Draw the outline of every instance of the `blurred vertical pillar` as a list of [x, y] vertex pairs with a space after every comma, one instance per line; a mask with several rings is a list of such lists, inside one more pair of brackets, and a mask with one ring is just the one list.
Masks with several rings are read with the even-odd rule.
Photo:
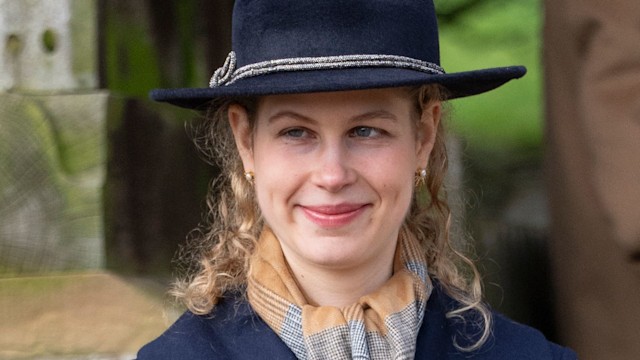
[[147, 98], [148, 90], [160, 87], [206, 87], [214, 70], [223, 63], [231, 46], [230, 22], [233, 0], [173, 0], [160, 2], [148, 0], [99, 0], [100, 46], [100, 84], [112, 93], [112, 103], [117, 103], [117, 110], [112, 110], [108, 119], [108, 134], [109, 150], [105, 196], [106, 208], [106, 266], [112, 270], [142, 274], [168, 274], [171, 270], [171, 261], [178, 246], [200, 221], [206, 187], [215, 171], [200, 160], [187, 135], [186, 125], [200, 116], [196, 113], [153, 102]]
[[578, 352], [580, 359], [640, 359], [640, 66], [640, 2], [633, 0], [600, 1], [596, 0], [547, 0], [545, 4], [546, 17], [544, 59], [545, 65], [547, 118], [546, 138], [548, 147], [546, 160], [552, 220], [552, 251], [556, 281], [558, 322], [564, 341]]

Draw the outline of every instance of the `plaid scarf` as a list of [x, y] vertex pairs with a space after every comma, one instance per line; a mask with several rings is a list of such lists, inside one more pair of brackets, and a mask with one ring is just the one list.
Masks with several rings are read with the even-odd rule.
[[288, 268], [278, 240], [269, 229], [265, 229], [260, 238], [258, 247], [252, 259], [247, 289], [248, 299], [253, 309], [280, 337], [299, 359], [413, 359], [418, 332], [422, 323], [428, 297], [432, 289], [422, 248], [415, 237], [404, 232], [400, 235], [394, 261], [394, 274], [381, 288], [360, 298], [356, 304], [343, 308], [309, 305]]

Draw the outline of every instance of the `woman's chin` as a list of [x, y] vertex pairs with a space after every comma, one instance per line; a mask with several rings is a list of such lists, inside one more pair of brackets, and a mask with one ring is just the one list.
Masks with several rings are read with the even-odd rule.
[[332, 237], [328, 238], [317, 238], [313, 239], [313, 246], [308, 243], [300, 244], [300, 254], [306, 262], [323, 268], [339, 270], [340, 269], [345, 269], [361, 265], [365, 260], [367, 249], [371, 246], [360, 242], [356, 239], [347, 237]]

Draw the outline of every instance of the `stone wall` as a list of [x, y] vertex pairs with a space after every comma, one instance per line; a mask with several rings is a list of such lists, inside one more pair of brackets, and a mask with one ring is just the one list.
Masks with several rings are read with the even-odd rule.
[[75, 269], [96, 269], [104, 266], [103, 229], [101, 191], [105, 179], [106, 147], [105, 118], [108, 96], [106, 91], [71, 95], [25, 95], [8, 93], [0, 94], [0, 185], [0, 270], [7, 273], [26, 272], [45, 272]]
[[105, 176], [106, 143], [105, 128], [107, 92], [97, 90], [97, 54], [95, 16], [95, 1], [71, 0], [27, 1], [17, 0], [0, 0], [0, 37], [4, 42], [0, 59], [0, 136], [0, 267], [0, 273], [59, 271], [69, 269], [101, 268], [104, 263], [101, 192]]

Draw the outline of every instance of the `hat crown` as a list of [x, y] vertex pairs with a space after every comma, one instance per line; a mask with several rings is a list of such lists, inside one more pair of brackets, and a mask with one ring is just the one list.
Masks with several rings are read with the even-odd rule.
[[214, 71], [207, 88], [158, 89], [151, 92], [152, 98], [188, 108], [199, 108], [209, 105], [211, 100], [233, 97], [258, 96], [297, 93], [307, 93], [439, 84], [447, 89], [447, 98], [451, 99], [478, 94], [489, 91], [525, 74], [527, 70], [521, 66], [502, 67], [452, 73], [446, 73], [440, 66], [438, 30], [435, 8], [432, 0], [236, 0], [232, 24], [232, 49], [223, 65]]
[[237, 65], [242, 66], [271, 60], [297, 58], [369, 54], [402, 56], [421, 60], [440, 65], [437, 22], [434, 6], [432, 0], [237, 0], [234, 8], [232, 45], [237, 57]]

